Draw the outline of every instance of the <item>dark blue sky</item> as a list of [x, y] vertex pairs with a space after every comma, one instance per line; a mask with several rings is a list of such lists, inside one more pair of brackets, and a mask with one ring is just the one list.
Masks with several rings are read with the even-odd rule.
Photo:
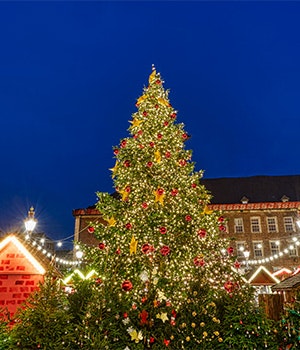
[[192, 150], [197, 170], [204, 169], [206, 178], [260, 175], [279, 175], [300, 174], [299, 148], [300, 117], [300, 2], [252, 2], [198, 2], [194, 1], [110, 2], [99, 1], [23, 2], [0, 2], [0, 137], [1, 159], [0, 204], [0, 230], [7, 231], [21, 224], [31, 204], [35, 207], [40, 229], [55, 239], [73, 235], [74, 220], [71, 209], [86, 207], [96, 202], [96, 191], [113, 191], [109, 168], [114, 164], [112, 148], [123, 137], [127, 136], [128, 121], [135, 110], [135, 101], [142, 93], [153, 62], [165, 81], [165, 87], [171, 89], [170, 102], [178, 111], [178, 121], [184, 123], [186, 131], [193, 136], [186, 146]]

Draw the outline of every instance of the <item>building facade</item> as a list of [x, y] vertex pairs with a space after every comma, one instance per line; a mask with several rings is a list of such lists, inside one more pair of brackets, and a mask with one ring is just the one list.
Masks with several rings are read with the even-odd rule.
[[[298, 225], [300, 209], [300, 176], [258, 176], [238, 178], [203, 179], [201, 182], [212, 195], [210, 208], [221, 212], [226, 220], [226, 232], [221, 233], [229, 238], [238, 260], [250, 269], [255, 269], [262, 264], [272, 272], [276, 271], [284, 267], [294, 270], [300, 266], [300, 229]], [[94, 247], [98, 242], [93, 233], [91, 224], [101, 220], [101, 215], [95, 207], [73, 210], [73, 215], [75, 219], [75, 240]]]

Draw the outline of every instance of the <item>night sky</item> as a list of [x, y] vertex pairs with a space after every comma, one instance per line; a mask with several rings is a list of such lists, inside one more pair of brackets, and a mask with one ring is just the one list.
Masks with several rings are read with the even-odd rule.
[[205, 178], [232, 177], [259, 175], [285, 175], [300, 174], [299, 148], [300, 111], [300, 2], [274, 1], [250, 2], [156, 1], [123, 1], [5, 2], [0, 3], [0, 128], [1, 168], [0, 195], [0, 229], [5, 232], [20, 228], [30, 206], [34, 206], [38, 223], [37, 229], [56, 239], [72, 236], [74, 229], [73, 209], [96, 204], [96, 191], [113, 192], [110, 169], [114, 164], [112, 147], [128, 134], [129, 121], [136, 110], [135, 101], [142, 93], [153, 64], [163, 77], [172, 105], [178, 112], [178, 122], [184, 122], [186, 131], [193, 137], [187, 142], [187, 148], [192, 149], [196, 170], [205, 169]]

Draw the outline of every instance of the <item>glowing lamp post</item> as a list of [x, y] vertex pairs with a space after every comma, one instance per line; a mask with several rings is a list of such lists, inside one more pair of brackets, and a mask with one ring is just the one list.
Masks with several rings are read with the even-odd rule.
[[248, 265], [249, 263], [248, 262], [250, 254], [250, 251], [247, 249], [246, 248], [243, 252], [244, 258], [245, 256], [246, 264], [246, 270], [248, 270], [249, 265]]
[[24, 221], [25, 228], [29, 236], [31, 235], [31, 234], [34, 230], [36, 226], [37, 222], [37, 221], [34, 216], [35, 216], [34, 208], [32, 206], [28, 212], [28, 216]]

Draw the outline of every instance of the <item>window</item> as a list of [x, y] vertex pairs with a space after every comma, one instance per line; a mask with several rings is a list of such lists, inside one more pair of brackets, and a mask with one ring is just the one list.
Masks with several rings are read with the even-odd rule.
[[289, 255], [290, 257], [294, 257], [298, 256], [296, 245], [295, 246], [294, 242], [290, 242], [288, 247], [289, 251]]
[[239, 258], [244, 258], [244, 253], [243, 253], [245, 249], [246, 243], [244, 242], [236, 242], [236, 246], [237, 256]]
[[292, 217], [284, 217], [284, 222], [285, 232], [290, 233], [296, 232], [295, 231], [295, 229], [293, 219]]
[[275, 255], [276, 254], [278, 255], [280, 251], [279, 249], [280, 243], [279, 241], [270, 241], [269, 244], [270, 242], [270, 247], [271, 255]]
[[276, 217], [267, 217], [267, 222], [268, 232], [270, 233], [274, 233], [278, 232], [277, 219]]
[[263, 246], [261, 241], [255, 241], [257, 242], [253, 242], [253, 246], [254, 258], [262, 258], [263, 256]]
[[242, 233], [244, 232], [243, 219], [241, 218], [235, 218], [234, 221], [234, 232], [237, 233]]
[[260, 233], [261, 231], [260, 218], [258, 217], [252, 217], [250, 218], [251, 228], [251, 232], [254, 233]]

